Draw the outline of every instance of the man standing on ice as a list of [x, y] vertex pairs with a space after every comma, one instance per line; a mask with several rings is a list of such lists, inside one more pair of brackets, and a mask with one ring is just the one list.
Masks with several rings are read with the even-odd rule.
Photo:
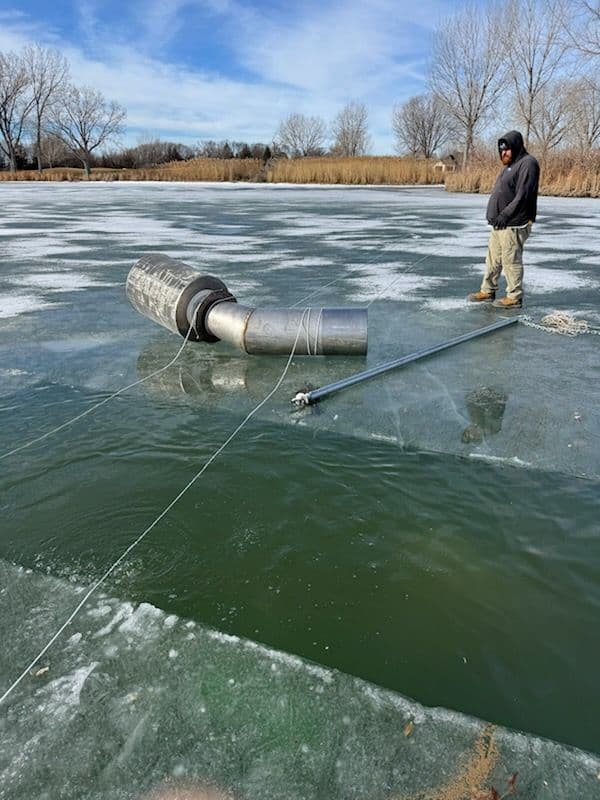
[[[503, 168], [496, 181], [489, 198], [486, 215], [488, 223], [492, 226], [486, 260], [486, 268], [480, 291], [468, 295], [468, 302], [493, 302], [494, 306], [508, 309], [521, 307], [523, 295], [523, 267], [522, 256], [524, 243], [529, 236], [536, 217], [540, 167], [537, 160], [526, 151], [521, 133], [513, 129], [498, 140], [498, 149]], [[505, 276], [507, 285], [506, 296], [495, 301], [501, 271]]]

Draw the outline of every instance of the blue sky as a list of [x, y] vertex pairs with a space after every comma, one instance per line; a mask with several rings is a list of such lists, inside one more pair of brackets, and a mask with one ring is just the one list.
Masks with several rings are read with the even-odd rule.
[[142, 137], [155, 136], [191, 143], [207, 139], [271, 142], [280, 121], [291, 112], [322, 116], [328, 123], [347, 102], [356, 101], [366, 104], [374, 153], [393, 153], [391, 118], [393, 106], [425, 90], [431, 35], [440, 19], [459, 5], [455, 0], [417, 0], [411, 3], [388, 0], [305, 0], [302, 4], [269, 0], [257, 4], [242, 0], [47, 0], [0, 0], [0, 50], [18, 49], [32, 40], [61, 50], [70, 61], [74, 83], [92, 86], [126, 107], [128, 113], [125, 143], [133, 144]]

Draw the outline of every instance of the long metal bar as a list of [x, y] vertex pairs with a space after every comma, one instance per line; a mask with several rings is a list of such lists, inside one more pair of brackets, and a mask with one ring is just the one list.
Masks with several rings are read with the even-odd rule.
[[334, 393], [351, 386], [382, 374], [386, 372], [421, 359], [459, 344], [503, 328], [518, 322], [518, 316], [510, 319], [504, 319], [485, 327], [456, 337], [445, 342], [413, 353], [353, 375], [341, 380], [306, 393], [298, 393], [292, 402], [298, 405], [304, 405], [313, 404]]

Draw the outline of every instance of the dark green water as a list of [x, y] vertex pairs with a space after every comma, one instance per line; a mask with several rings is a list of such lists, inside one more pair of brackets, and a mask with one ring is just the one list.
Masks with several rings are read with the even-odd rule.
[[[600, 703], [595, 690], [600, 643], [596, 621], [600, 608], [597, 483], [556, 475], [479, 463], [451, 456], [406, 453], [391, 446], [253, 421], [144, 541], [111, 585], [118, 595], [148, 601], [165, 610], [330, 665], [434, 705], [442, 705], [593, 750], [600, 749], [597, 721]], [[24, 452], [5, 483], [2, 515], [11, 522], [3, 534], [1, 557], [84, 581], [98, 576], [173, 498], [233, 427], [233, 418], [180, 405], [168, 413], [163, 405], [122, 398], [111, 415], [96, 417], [35, 454]]]

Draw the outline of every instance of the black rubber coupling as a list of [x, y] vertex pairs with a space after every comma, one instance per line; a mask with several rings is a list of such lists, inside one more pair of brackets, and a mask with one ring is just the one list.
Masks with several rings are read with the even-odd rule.
[[206, 320], [209, 310], [215, 305], [222, 302], [237, 302], [236, 298], [230, 293], [228, 289], [225, 288], [221, 289], [216, 289], [206, 294], [200, 301], [194, 313], [194, 323], [195, 340], [210, 343], [220, 342], [219, 338], [213, 335], [206, 326]]

